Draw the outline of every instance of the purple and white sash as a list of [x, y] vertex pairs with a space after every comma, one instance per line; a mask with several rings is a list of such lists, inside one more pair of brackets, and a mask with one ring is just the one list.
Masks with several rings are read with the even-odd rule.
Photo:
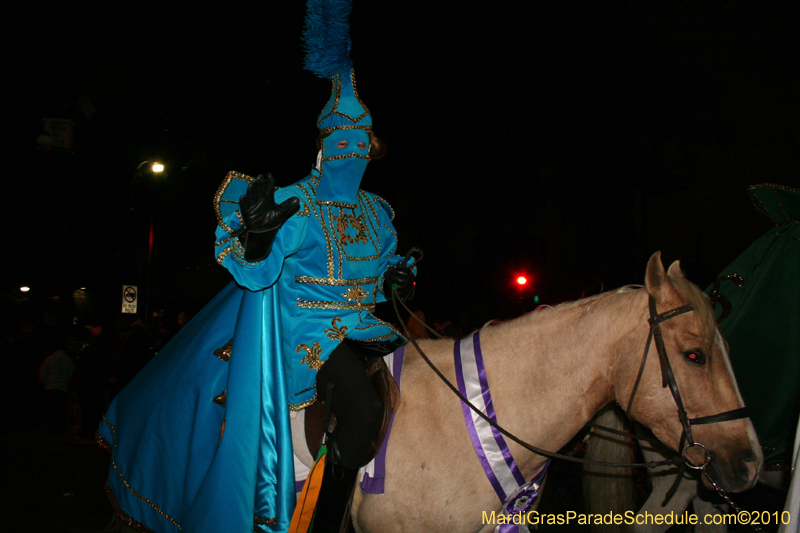
[[[513, 521], [514, 515], [525, 515], [538, 498], [538, 490], [545, 475], [549, 461], [530, 482], [526, 481], [515, 462], [501, 433], [482, 418], [462, 401], [462, 411], [476, 453], [487, 477], [503, 505], [503, 512], [508, 517], [507, 524], [500, 525], [494, 530], [498, 533], [525, 533], [529, 531], [525, 521], [518, 517]], [[497, 423], [480, 346], [479, 332], [475, 332], [455, 344], [454, 357], [457, 382], [460, 393], [493, 421]]]

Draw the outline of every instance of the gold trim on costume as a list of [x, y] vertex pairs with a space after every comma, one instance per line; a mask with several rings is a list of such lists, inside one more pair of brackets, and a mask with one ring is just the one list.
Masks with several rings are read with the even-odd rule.
[[389, 202], [382, 197], [381, 196], [375, 195], [373, 199], [376, 203], [381, 203], [387, 207], [390, 212], [390, 221], [393, 221], [395, 217], [395, 213]]
[[[294, 214], [297, 216], [310, 216], [311, 212], [309, 207], [307, 203], [301, 200], [301, 202], [303, 206], [303, 210], [302, 211], [298, 211]], [[298, 199], [300, 199], [299, 196]]]
[[[363, 214], [358, 216], [341, 212], [340, 215], [332, 215], [332, 220], [335, 224], [335, 228], [339, 235], [338, 242], [341, 244], [350, 244], [358, 242], [362, 244], [366, 244], [368, 239], [366, 233], [366, 228]], [[356, 235], [352, 237], [345, 232], [349, 228], [356, 230]]]
[[331, 322], [331, 328], [326, 328], [324, 331], [329, 339], [333, 340], [337, 340], [341, 342], [347, 337], [347, 333], [348, 327], [344, 326], [338, 327], [337, 323], [343, 320], [339, 317], [334, 317]]
[[308, 388], [294, 394], [294, 396], [298, 396], [305, 393], [315, 389], [316, 387], [316, 385], [315, 385]]
[[319, 200], [315, 202], [318, 205], [322, 205], [354, 209], [357, 207], [355, 204], [351, 204], [342, 202], [338, 202], [326, 200]]
[[333, 248], [335, 248], [335, 252], [338, 259], [338, 278], [344, 278], [344, 262], [343, 260], [341, 246], [334, 233], [334, 223], [332, 209], [329, 205], [327, 209], [328, 219], [328, 225], [325, 226], [326, 240], [328, 240], [327, 236], [330, 235], [330, 241], [332, 244], [332, 258], [333, 256]]
[[145, 526], [128, 515], [120, 507], [112, 490], [107, 483], [105, 487], [106, 494], [110, 502], [112, 508], [119, 519], [127, 526], [141, 533], [155, 533], [153, 530]]
[[387, 254], [386, 258], [388, 259], [395, 255], [396, 255], [397, 246], [398, 238], [397, 240], [397, 235], [392, 229], [389, 225], [385, 225], [384, 227], [395, 237], [393, 246]]
[[317, 392], [315, 391], [314, 395], [308, 400], [295, 404], [289, 404], [289, 409], [292, 411], [298, 411], [304, 409], [309, 406], [316, 402], [317, 398]]
[[300, 308], [312, 309], [345, 310], [357, 311], [370, 310], [374, 310], [376, 306], [373, 304], [360, 304], [345, 302], [334, 302], [312, 301], [297, 299], [296, 306]]
[[348, 261], [369, 261], [376, 260], [380, 258], [380, 256], [376, 254], [376, 255], [361, 257], [351, 257], [346, 255], [346, 253], [345, 252], [345, 257], [346, 257]]
[[362, 213], [371, 214], [371, 216], [365, 216], [371, 230], [368, 234], [371, 241], [374, 237], [376, 242], [372, 242], [378, 256], [380, 254], [381, 244], [381, 236], [379, 231], [380, 227], [380, 220], [372, 202], [364, 191], [360, 191], [358, 200]]
[[384, 340], [389, 339], [395, 336], [393, 333], [389, 333], [391, 334], [387, 334], [380, 336], [376, 337], [367, 339], [359, 340], [359, 342], [371, 342], [380, 341]]
[[213, 400], [213, 402], [219, 405], [224, 408], [226, 407], [226, 388], [220, 395], [216, 396]]
[[245, 250], [241, 244], [241, 242], [238, 238], [235, 239], [230, 247], [233, 252], [233, 257], [241, 264], [248, 266], [252, 266], [260, 264], [264, 260], [256, 261], [249, 261], [245, 259]]
[[295, 276], [295, 283], [303, 283], [334, 286], [342, 286], [365, 285], [376, 283], [379, 279], [374, 277], [351, 279], [333, 279], [304, 276]]
[[[138, 498], [146, 503], [157, 512], [176, 526], [180, 531], [181, 529], [180, 524], [150, 501], [133, 489], [125, 478], [117, 465], [112, 453], [111, 465], [114, 469], [127, 489]], [[116, 448], [116, 441], [117, 437], [115, 429], [105, 416], [103, 416], [103, 420], [109, 427], [111, 429], [114, 436], [114, 440], [113, 447]]]
[[296, 349], [296, 352], [299, 353], [303, 350], [307, 351], [307, 355], [301, 359], [300, 364], [307, 364], [309, 370], [318, 370], [322, 367], [323, 363], [320, 358], [323, 352], [319, 343], [320, 342], [315, 341], [310, 348], [307, 344], [303, 343], [299, 344]]
[[97, 444], [101, 447], [109, 451], [111, 451], [111, 446], [99, 433], [95, 433], [94, 437]]
[[222, 196], [230, 183], [233, 179], [238, 179], [250, 183], [251, 183], [256, 179], [247, 175], [234, 171], [229, 171], [226, 175], [216, 192], [214, 198], [214, 209], [218, 224], [221, 227], [228, 233], [232, 233], [235, 231], [227, 225], [224, 221], [221, 213], [220, 206], [221, 203], [238, 203], [227, 200], [222, 200]]
[[227, 363], [230, 359], [232, 351], [232, 346], [233, 338], [226, 343], [226, 344], [219, 348], [214, 351], [214, 355], [223, 361]]
[[354, 118], [337, 110], [340, 101], [342, 84], [340, 75], [338, 72], [334, 74], [332, 81], [333, 87], [331, 96], [335, 96], [335, 100], [330, 112], [318, 120], [317, 125], [318, 127], [325, 119], [334, 114], [335, 114], [356, 123], [369, 114], [369, 110], [363, 103], [358, 95], [356, 88], [356, 84], [353, 69], [350, 70], [351, 83], [353, 87], [354, 96], [365, 111], [360, 115], [358, 117]]
[[323, 162], [341, 160], [351, 158], [361, 158], [369, 160], [371, 158], [367, 155], [355, 153], [351, 153], [347, 154], [339, 155], [335, 156], [325, 157], [320, 160]]
[[358, 122], [362, 118], [370, 113], [369, 109], [367, 107], [360, 98], [357, 91], [355, 75], [354, 74], [354, 69], [351, 69], [350, 72], [351, 84], [352, 84], [354, 96], [361, 106], [364, 108], [365, 112], [357, 118], [354, 122]]
[[321, 134], [329, 133], [339, 130], [358, 129], [371, 130], [373, 126], [359, 125], [346, 125], [342, 126], [321, 128], [320, 129]]
[[[317, 219], [318, 223], [322, 230], [322, 232], [326, 242], [327, 264], [327, 270], [328, 278], [333, 279], [335, 271], [333, 253], [333, 249], [330, 236], [330, 232], [321, 207], [320, 207], [318, 213], [315, 209], [314, 214]], [[328, 206], [329, 216], [330, 219], [330, 206]]]
[[222, 264], [225, 258], [226, 257], [231, 254], [231, 248], [232, 247], [228, 246], [218, 255], [216, 260], [218, 264]]
[[103, 420], [108, 426], [111, 430], [112, 432], [113, 438], [115, 442], [113, 444], [115, 448], [116, 446], [116, 442], [117, 436], [115, 427], [109, 422], [105, 415], [104, 414], [103, 419]]
[[347, 299], [348, 302], [355, 302], [360, 304], [366, 299], [369, 293], [360, 287], [355, 285], [347, 289], [347, 292], [342, 294], [341, 296]]
[[[384, 321], [371, 314], [369, 315], [379, 323], [375, 324], [371, 324], [363, 326], [356, 326], [354, 329], [357, 331], [365, 331], [368, 329], [375, 327], [384, 326], [388, 328], [396, 335], [402, 338], [402, 334], [391, 324]], [[383, 336], [372, 339], [366, 339], [362, 342], [377, 340], [382, 340], [383, 338], [387, 338], [387, 336]], [[389, 334], [388, 337], [392, 337], [392, 334]]]

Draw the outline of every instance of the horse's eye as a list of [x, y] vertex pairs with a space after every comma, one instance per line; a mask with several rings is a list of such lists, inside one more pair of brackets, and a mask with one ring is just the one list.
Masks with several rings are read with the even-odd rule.
[[699, 349], [688, 351], [683, 353], [689, 362], [699, 365], [704, 365], [707, 360], [706, 356], [703, 350]]

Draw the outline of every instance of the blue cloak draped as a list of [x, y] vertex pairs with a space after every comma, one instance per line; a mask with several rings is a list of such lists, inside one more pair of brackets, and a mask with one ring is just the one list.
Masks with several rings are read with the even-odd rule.
[[[231, 283], [219, 294], [157, 355], [113, 401], [98, 431], [112, 451], [112, 465], [107, 487], [120, 515], [129, 517], [129, 523], [161, 532], [252, 532], [255, 524], [267, 531], [286, 531], [295, 505], [294, 475], [284, 362], [281, 357], [264, 357], [265, 353], [279, 353], [281, 331], [277, 317], [278, 305], [274, 290], [251, 292]], [[234, 339], [226, 354], [233, 354], [227, 362], [221, 348]], [[224, 393], [224, 406], [213, 401]]]

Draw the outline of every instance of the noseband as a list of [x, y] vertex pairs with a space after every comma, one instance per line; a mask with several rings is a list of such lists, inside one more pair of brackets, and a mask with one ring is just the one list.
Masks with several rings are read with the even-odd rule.
[[[658, 315], [655, 299], [649, 295], [649, 303], [650, 317], [648, 321], [650, 329], [641, 364], [628, 404], [626, 412], [629, 418], [633, 419], [631, 413], [634, 399], [643, 375], [651, 343], [655, 339], [656, 350], [659, 357], [662, 376], [662, 387], [669, 387], [671, 393], [677, 407], [679, 419], [683, 428], [679, 448], [687, 466], [694, 469], [703, 469], [711, 459], [710, 453], [706, 447], [694, 440], [691, 429], [691, 425], [702, 425], [739, 419], [749, 417], [749, 411], [747, 407], [735, 409], [709, 416], [689, 418], [685, 410], [678, 386], [673, 371], [669, 362], [660, 326], [661, 323], [680, 315], [694, 310], [694, 306], [690, 303]], [[693, 447], [700, 447], [704, 450], [705, 459], [702, 465], [693, 465], [686, 456], [686, 451]]]

